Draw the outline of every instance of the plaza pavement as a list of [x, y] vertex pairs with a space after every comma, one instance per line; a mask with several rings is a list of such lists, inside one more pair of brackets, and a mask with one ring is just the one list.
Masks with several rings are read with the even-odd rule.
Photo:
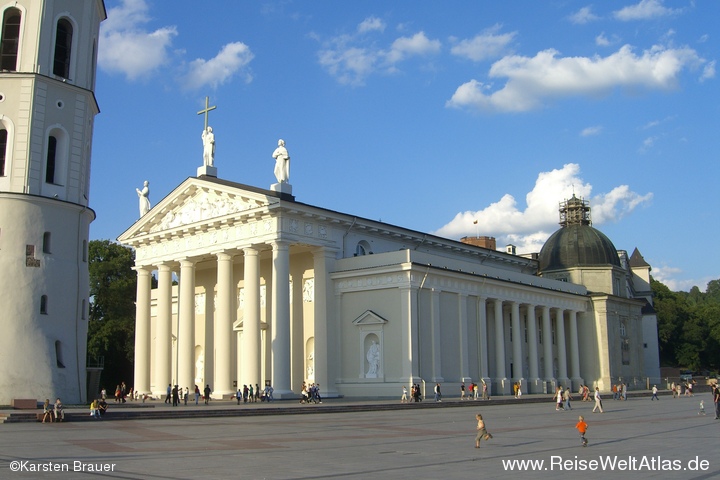
[[[720, 478], [720, 420], [714, 420], [712, 397], [706, 392], [677, 399], [662, 394], [660, 401], [651, 401], [648, 392], [641, 396], [631, 396], [626, 402], [604, 399], [605, 414], [591, 413], [593, 403], [573, 401], [573, 410], [557, 412], [549, 395], [525, 395], [518, 401], [510, 397], [496, 397], [492, 402], [466, 401], [445, 397], [444, 402], [402, 405], [396, 400], [327, 400], [321, 405], [302, 405], [288, 401], [265, 404], [236, 406], [234, 402], [214, 402], [210, 405], [169, 407], [160, 402], [141, 408], [148, 412], [194, 412], [185, 418], [159, 419], [150, 415], [129, 420], [75, 421], [49, 424], [33, 423], [9, 423], [0, 425], [0, 479], [70, 478], [143, 479], [311, 479], [358, 478], [419, 479], [432, 478], [465, 479], [513, 477], [530, 478], [605, 478], [622, 473], [637, 478], [668, 478], [701, 479]], [[481, 412], [494, 438], [474, 449], [475, 414]], [[589, 424], [587, 448], [581, 447], [574, 425], [581, 413]], [[249, 411], [264, 408], [263, 415], [213, 416], [213, 412], [234, 409]], [[536, 471], [509, 470], [511, 462], [535, 462]], [[704, 400], [707, 416], [698, 415], [700, 400]], [[109, 415], [122, 410], [111, 405]], [[68, 471], [32, 471], [55, 468]]]

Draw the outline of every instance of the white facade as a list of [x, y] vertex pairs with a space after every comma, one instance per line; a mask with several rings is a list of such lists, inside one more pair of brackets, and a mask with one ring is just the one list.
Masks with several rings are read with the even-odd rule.
[[[207, 176], [187, 179], [117, 239], [135, 249], [138, 273], [135, 390], [163, 396], [168, 384], [178, 384], [181, 388], [210, 385], [215, 397], [228, 397], [238, 385], [271, 383], [277, 396], [298, 394], [303, 381], [320, 383], [323, 394], [354, 396], [396, 396], [402, 386], [420, 382], [441, 383], [452, 389], [461, 383], [487, 381], [492, 394], [510, 394], [513, 382], [521, 382], [526, 392], [550, 392], [558, 382], [576, 389], [583, 383], [608, 389], [615, 375], [643, 376], [643, 358], [632, 357], [626, 365], [614, 351], [615, 314], [641, 342], [640, 303], [615, 293], [598, 297], [581, 284], [538, 277], [536, 261], [305, 204], [288, 193], [247, 186]], [[151, 290], [150, 274], [156, 272], [159, 288]]]
[[68, 403], [84, 401], [86, 396], [86, 363], [88, 288], [87, 248], [89, 225], [96, 216], [89, 206], [89, 182], [93, 125], [98, 108], [93, 91], [94, 87], [99, 24], [107, 16], [102, 0], [18, 0], [0, 3], [0, 18], [2, 22], [0, 88], [0, 269], [5, 273], [0, 279], [0, 288], [4, 293], [4, 314], [0, 321], [4, 333], [0, 338], [0, 349], [8, 360], [0, 364], [0, 404], [9, 404], [13, 398], [59, 398]]

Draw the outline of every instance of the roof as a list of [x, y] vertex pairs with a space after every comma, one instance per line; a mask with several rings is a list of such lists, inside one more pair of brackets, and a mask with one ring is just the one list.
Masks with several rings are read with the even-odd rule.
[[621, 267], [617, 251], [610, 239], [597, 229], [585, 224], [573, 224], [563, 227], [552, 234], [543, 247], [539, 256], [539, 268], [541, 272], [566, 269], [577, 267], [600, 266], [614, 266]]

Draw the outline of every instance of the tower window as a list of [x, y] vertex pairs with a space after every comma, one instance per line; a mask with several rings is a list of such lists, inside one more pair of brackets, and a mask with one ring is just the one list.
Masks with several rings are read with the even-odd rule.
[[46, 183], [55, 184], [55, 169], [56, 165], [57, 145], [57, 138], [54, 136], [49, 136], [48, 147], [46, 163]]
[[47, 314], [48, 312], [48, 299], [47, 295], [43, 295], [41, 296], [40, 307], [40, 313], [43, 314]]
[[56, 341], [55, 343], [56, 357], [57, 367], [60, 368], [65, 368], [63, 358], [62, 345], [60, 341]]
[[45, 232], [43, 236], [43, 253], [47, 254], [51, 253], [51, 232]]
[[71, 53], [73, 30], [72, 26], [68, 20], [64, 19], [59, 19], [57, 26], [53, 70], [54, 75], [64, 78], [69, 78]]
[[0, 42], [0, 67], [2, 70], [17, 71], [17, 60], [19, 44], [19, 40], [21, 17], [21, 13], [19, 9], [13, 8], [8, 8], [3, 16], [2, 33], [2, 38]]
[[0, 176], [5, 176], [6, 153], [7, 145], [7, 141], [8, 133], [6, 129], [0, 129]]

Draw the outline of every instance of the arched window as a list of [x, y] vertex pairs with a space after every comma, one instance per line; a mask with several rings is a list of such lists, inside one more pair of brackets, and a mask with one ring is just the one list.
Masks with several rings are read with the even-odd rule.
[[0, 69], [4, 70], [13, 71], [17, 71], [17, 60], [19, 45], [19, 41], [21, 18], [21, 13], [19, 9], [15, 8], [9, 8], [4, 12], [2, 27], [2, 37], [0, 43]]
[[5, 172], [6, 156], [7, 145], [8, 133], [6, 129], [0, 129], [0, 176], [6, 176]]
[[71, 23], [66, 19], [60, 19], [57, 24], [54, 58], [53, 71], [54, 75], [64, 78], [69, 78], [73, 30]]
[[361, 256], [368, 255], [373, 253], [370, 245], [366, 240], [362, 240], [357, 244], [356, 249], [355, 256]]
[[46, 161], [46, 183], [55, 184], [55, 175], [57, 155], [57, 138], [54, 136], [49, 136], [48, 147]]

